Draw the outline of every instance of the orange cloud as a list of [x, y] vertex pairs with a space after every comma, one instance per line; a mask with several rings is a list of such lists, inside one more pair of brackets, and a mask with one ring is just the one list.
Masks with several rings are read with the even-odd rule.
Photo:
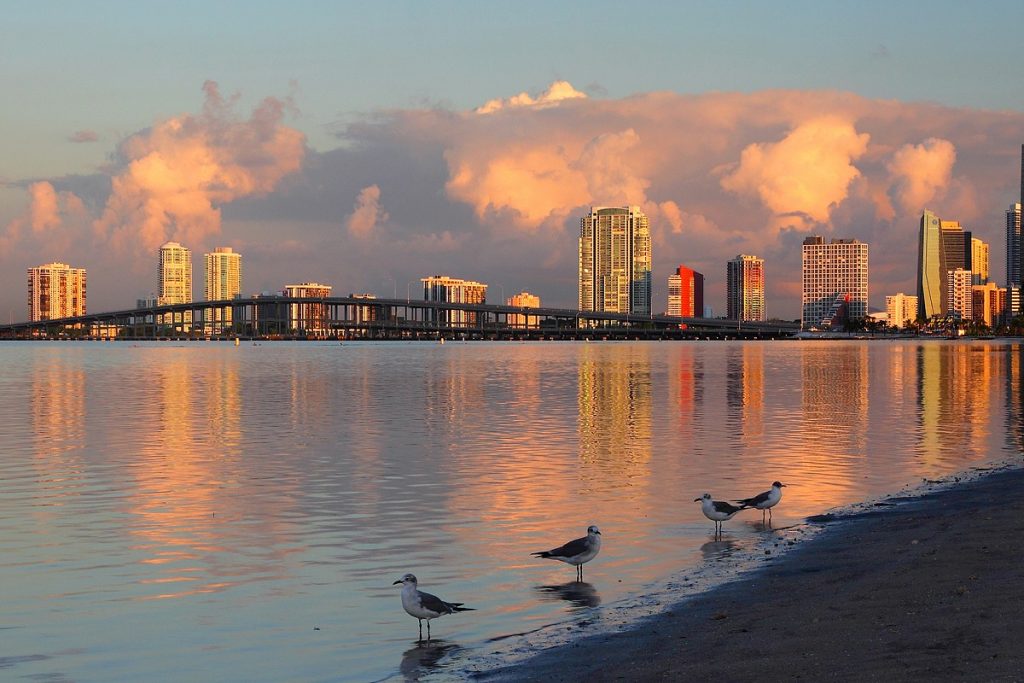
[[865, 153], [870, 138], [869, 134], [858, 134], [851, 122], [835, 116], [826, 116], [801, 123], [777, 143], [754, 143], [743, 150], [738, 168], [721, 179], [722, 188], [736, 193], [757, 197], [776, 214], [804, 214], [812, 220], [823, 223], [828, 222], [831, 208], [846, 198], [849, 184], [861, 172], [851, 163]]
[[355, 237], [363, 239], [370, 236], [377, 224], [388, 220], [388, 214], [379, 207], [380, 193], [380, 188], [375, 184], [363, 188], [357, 198], [353, 213], [347, 218], [346, 223], [349, 233]]
[[587, 98], [586, 94], [575, 89], [568, 81], [556, 81], [536, 98], [531, 97], [527, 92], [522, 92], [510, 98], [504, 99], [499, 98], [490, 100], [475, 110], [476, 114], [489, 114], [504, 109], [518, 107], [542, 107], [551, 106], [565, 100]]
[[927, 204], [947, 188], [951, 180], [953, 166], [956, 160], [956, 150], [953, 144], [947, 140], [931, 137], [919, 145], [906, 144], [896, 151], [887, 165], [891, 181], [890, 193], [898, 204], [907, 212], [922, 212]]
[[220, 206], [242, 197], [270, 193], [283, 177], [300, 169], [305, 155], [305, 139], [303, 134], [282, 124], [284, 102], [268, 97], [256, 107], [248, 120], [240, 120], [233, 113], [234, 98], [225, 101], [219, 94], [216, 83], [208, 82], [204, 86], [206, 101], [202, 114], [196, 116], [185, 114], [159, 122], [150, 129], [133, 135], [121, 144], [119, 152], [126, 163], [124, 168], [111, 179], [111, 193], [101, 216], [93, 225], [97, 234], [112, 241], [116, 248], [124, 248], [130, 245], [140, 250], [152, 250], [169, 238], [193, 245], [220, 231], [221, 217]]

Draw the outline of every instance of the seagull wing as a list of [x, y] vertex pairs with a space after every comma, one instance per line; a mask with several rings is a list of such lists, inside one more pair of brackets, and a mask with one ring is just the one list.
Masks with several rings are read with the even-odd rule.
[[741, 505], [751, 507], [761, 504], [767, 501], [771, 491], [767, 491], [761, 493], [756, 496], [749, 498], [736, 501]]
[[567, 558], [576, 556], [584, 552], [589, 549], [588, 537], [582, 537], [571, 541], [557, 548], [539, 553], [533, 554], [543, 557], [563, 557]]
[[743, 508], [738, 507], [724, 501], [713, 501], [713, 506], [716, 511], [722, 513], [728, 514], [737, 512]]
[[463, 607], [463, 603], [451, 603], [444, 601], [432, 594], [421, 591], [417, 591], [420, 599], [421, 606], [425, 609], [438, 614], [450, 614], [461, 611], [471, 611], [474, 609]]

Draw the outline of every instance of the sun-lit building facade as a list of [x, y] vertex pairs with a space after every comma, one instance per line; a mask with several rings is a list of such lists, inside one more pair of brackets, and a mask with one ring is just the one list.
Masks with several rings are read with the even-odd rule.
[[704, 307], [704, 276], [697, 272], [681, 264], [668, 279], [668, 292], [667, 311], [668, 315], [684, 317], [703, 317]]
[[990, 253], [989, 244], [978, 238], [972, 237], [970, 241], [971, 258], [970, 263], [970, 269], [972, 272], [972, 283], [975, 285], [981, 285], [985, 284], [989, 281], [990, 263]]
[[[541, 302], [540, 297], [524, 291], [510, 297], [505, 303], [509, 306], [524, 308], [540, 308]], [[539, 325], [537, 316], [525, 314], [508, 314], [508, 323], [510, 327], [519, 328], [535, 328]]]
[[[438, 275], [421, 278], [423, 285], [423, 297], [425, 301], [444, 303], [477, 304], [485, 304], [488, 285], [479, 282], [454, 278], [444, 275]], [[474, 325], [477, 320], [477, 314], [473, 312], [441, 309], [437, 311], [437, 322], [451, 326], [463, 326]]]
[[919, 232], [917, 284], [919, 303], [919, 316], [926, 320], [947, 315], [949, 298], [947, 287], [949, 281], [947, 274], [950, 270], [967, 269], [970, 250], [964, 247], [971, 244], [969, 235], [965, 233], [959, 222], [942, 220], [930, 210], [925, 210], [922, 215]]
[[84, 315], [86, 314], [86, 271], [82, 268], [73, 268], [67, 264], [55, 262], [31, 268], [27, 270], [28, 304], [28, 320], [35, 322]]
[[[242, 256], [229, 247], [217, 247], [213, 252], [204, 254], [205, 266], [205, 300], [210, 301], [219, 301], [237, 298], [241, 291], [242, 265]], [[230, 327], [232, 322], [232, 307], [224, 307], [208, 311], [209, 320], [216, 331]]]
[[972, 319], [989, 327], [993, 327], [1004, 324], [1007, 301], [1007, 288], [1001, 287], [994, 283], [990, 282], [985, 284], [972, 286]]
[[578, 309], [586, 311], [595, 311], [646, 314], [651, 313], [652, 276], [652, 262], [651, 239], [648, 218], [637, 206], [592, 207], [590, 213], [582, 218], [579, 242], [578, 287]]
[[960, 320], [973, 320], [973, 304], [972, 275], [971, 271], [963, 268], [957, 268], [947, 271], [947, 315]]
[[159, 254], [157, 299], [159, 305], [191, 303], [193, 299], [192, 288], [192, 270], [191, 251], [177, 242], [168, 242], [160, 247]]
[[834, 239], [826, 243], [821, 236], [811, 236], [804, 240], [802, 250], [802, 327], [830, 328], [840, 325], [846, 321], [864, 319], [867, 315], [868, 293], [868, 245], [854, 239]]
[[896, 295], [886, 295], [886, 312], [891, 326], [896, 328], [903, 329], [907, 324], [916, 320], [918, 308], [918, 298], [915, 296], [907, 295], [903, 293], [897, 293]]
[[756, 256], [742, 254], [727, 262], [726, 284], [727, 288], [727, 318], [745, 321], [762, 321], [766, 320], [765, 299], [765, 283], [764, 260]]
[[[330, 331], [327, 305], [321, 301], [288, 303], [288, 327], [291, 332], [313, 337], [326, 337]], [[313, 282], [286, 285], [284, 291], [285, 296], [294, 298], [323, 299], [331, 296], [332, 286]]]

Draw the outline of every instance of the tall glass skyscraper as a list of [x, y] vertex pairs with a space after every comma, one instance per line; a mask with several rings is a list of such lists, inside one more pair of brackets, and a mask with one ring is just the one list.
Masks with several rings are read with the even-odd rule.
[[1006, 212], [1006, 286], [1017, 287], [1021, 286], [1021, 261], [1022, 257], [1021, 246], [1022, 208], [1021, 203], [1012, 203]]
[[970, 238], [965, 239], [965, 233], [959, 222], [942, 220], [930, 210], [924, 210], [920, 224], [917, 288], [919, 316], [927, 320], [937, 316], [942, 317], [948, 313], [948, 271], [965, 268], [969, 262]]
[[579, 310], [645, 314], [651, 313], [652, 267], [651, 239], [647, 216], [636, 206], [621, 207], [593, 207], [588, 215], [582, 218], [579, 242], [579, 289], [578, 306]]
[[[229, 247], [216, 247], [214, 253], [205, 253], [205, 300], [210, 301], [216, 301], [232, 299], [240, 295], [242, 270], [241, 254], [235, 252]], [[213, 327], [215, 331], [220, 331], [231, 326], [232, 320], [232, 307], [224, 307], [208, 311], [208, 321], [214, 323]]]

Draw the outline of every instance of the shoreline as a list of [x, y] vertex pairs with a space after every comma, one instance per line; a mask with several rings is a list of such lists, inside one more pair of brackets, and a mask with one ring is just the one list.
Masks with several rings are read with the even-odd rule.
[[788, 680], [900, 680], [937, 677], [982, 681], [1024, 679], [1024, 656], [1014, 645], [1024, 633], [1018, 607], [1024, 600], [1024, 501], [1017, 500], [1024, 485], [1023, 468], [1003, 467], [965, 480], [951, 475], [946, 486], [914, 495], [900, 494], [842, 512], [809, 518], [808, 523], [824, 525], [823, 531], [735, 579], [681, 601], [620, 631], [581, 635], [569, 643], [544, 650], [519, 663], [495, 669], [470, 671], [476, 680], [684, 680], [711, 676], [730, 681], [768, 675]]

